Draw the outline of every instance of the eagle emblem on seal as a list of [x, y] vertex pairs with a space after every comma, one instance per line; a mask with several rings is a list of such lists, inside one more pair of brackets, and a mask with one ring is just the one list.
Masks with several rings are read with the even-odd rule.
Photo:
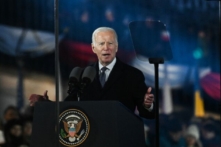
[[66, 116], [65, 120], [63, 120], [64, 129], [67, 134], [65, 137], [66, 139], [67, 137], [69, 141], [72, 142], [73, 142], [80, 139], [81, 137], [85, 132], [84, 128], [81, 132], [78, 131], [80, 131], [83, 120], [79, 117], [75, 115], [71, 115], [67, 117]]
[[90, 124], [87, 116], [83, 111], [76, 109], [68, 109], [64, 111], [59, 115], [59, 124], [60, 128], [59, 139], [60, 143], [68, 147], [76, 147], [83, 143], [87, 138], [90, 130]]

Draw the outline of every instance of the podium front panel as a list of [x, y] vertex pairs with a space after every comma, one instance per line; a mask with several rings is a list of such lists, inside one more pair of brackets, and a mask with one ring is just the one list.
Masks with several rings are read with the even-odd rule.
[[[87, 117], [89, 121], [90, 127], [89, 133], [87, 137], [84, 142], [76, 146], [83, 147], [145, 147], [144, 130], [144, 126], [141, 118], [140, 118], [133, 113], [122, 104], [116, 101], [83, 101], [81, 102], [60, 102], [60, 114], [65, 111], [72, 109], [76, 109], [82, 111]], [[58, 134], [56, 132], [56, 119], [57, 117], [55, 111], [56, 107], [56, 103], [52, 102], [38, 102], [35, 106], [33, 126], [33, 131], [31, 140], [31, 147], [44, 147], [55, 146], [58, 142], [60, 147], [64, 147], [69, 146], [59, 143], [56, 139]]]

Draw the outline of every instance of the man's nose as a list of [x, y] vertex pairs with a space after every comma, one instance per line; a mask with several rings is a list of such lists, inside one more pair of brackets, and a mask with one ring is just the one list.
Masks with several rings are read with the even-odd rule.
[[108, 45], [109, 44], [105, 43], [104, 48], [104, 50], [108, 50]]

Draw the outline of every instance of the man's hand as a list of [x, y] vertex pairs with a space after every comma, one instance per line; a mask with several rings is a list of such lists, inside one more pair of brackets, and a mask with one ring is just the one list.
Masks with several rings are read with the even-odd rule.
[[43, 97], [42, 95], [32, 94], [29, 99], [30, 103], [30, 106], [34, 106], [36, 102], [41, 101], [45, 101], [49, 100], [47, 93], [48, 91], [47, 90], [45, 91]]
[[143, 103], [145, 108], [150, 108], [152, 104], [154, 101], [154, 95], [152, 94], [151, 93], [152, 88], [150, 86], [147, 90], [147, 92], [144, 97], [144, 103]]

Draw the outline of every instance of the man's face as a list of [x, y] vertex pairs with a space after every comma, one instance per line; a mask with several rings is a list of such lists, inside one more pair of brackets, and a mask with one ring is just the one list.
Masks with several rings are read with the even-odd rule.
[[8, 121], [14, 119], [18, 119], [19, 117], [18, 112], [17, 111], [13, 109], [9, 109], [5, 114], [4, 117], [5, 121]]
[[116, 55], [118, 48], [118, 44], [117, 44], [115, 36], [113, 32], [111, 31], [101, 31], [103, 32], [98, 32], [95, 36], [95, 40], [94, 45], [92, 42], [92, 49], [93, 51], [97, 56], [100, 62], [103, 66], [105, 66], [112, 62]]

